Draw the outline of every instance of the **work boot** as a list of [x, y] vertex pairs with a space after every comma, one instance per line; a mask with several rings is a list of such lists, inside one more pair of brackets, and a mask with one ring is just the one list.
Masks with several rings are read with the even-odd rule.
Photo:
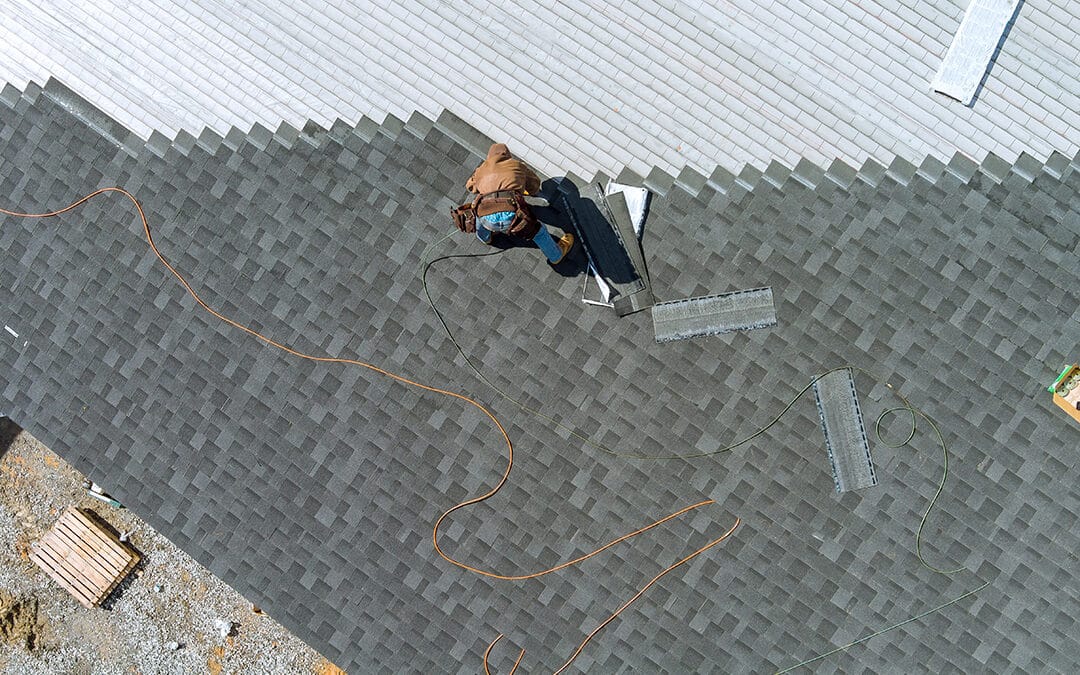
[[573, 246], [575, 241], [574, 235], [571, 233], [566, 233], [556, 242], [561, 252], [559, 259], [551, 264], [557, 264], [562, 262]]

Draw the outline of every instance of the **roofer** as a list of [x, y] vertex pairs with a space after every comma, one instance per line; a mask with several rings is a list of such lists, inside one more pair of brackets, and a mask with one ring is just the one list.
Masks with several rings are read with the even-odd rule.
[[477, 196], [473, 202], [454, 210], [454, 219], [459, 229], [466, 232], [475, 232], [480, 241], [491, 245], [493, 233], [505, 234], [533, 241], [552, 265], [561, 262], [574, 244], [574, 236], [568, 232], [556, 241], [544, 225], [538, 220], [530, 207], [529, 201], [545, 201], [536, 197], [540, 190], [540, 180], [536, 173], [522, 161], [512, 156], [505, 144], [497, 143], [492, 145], [484, 162], [480, 164], [466, 183], [466, 189]]

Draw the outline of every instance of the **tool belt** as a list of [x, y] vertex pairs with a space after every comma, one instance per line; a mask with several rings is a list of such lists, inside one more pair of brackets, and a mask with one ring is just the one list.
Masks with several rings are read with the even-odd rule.
[[514, 236], [530, 239], [536, 235], [539, 230], [540, 224], [533, 214], [522, 193], [513, 191], [499, 191], [478, 196], [474, 202], [464, 204], [451, 210], [451, 216], [457, 228], [463, 232], [472, 233], [476, 232], [476, 218], [505, 211], [513, 212], [515, 216], [509, 228], [504, 232]]
[[473, 207], [473, 203], [470, 202], [451, 209], [450, 214], [455, 225], [460, 232], [472, 233], [476, 233], [476, 213]]

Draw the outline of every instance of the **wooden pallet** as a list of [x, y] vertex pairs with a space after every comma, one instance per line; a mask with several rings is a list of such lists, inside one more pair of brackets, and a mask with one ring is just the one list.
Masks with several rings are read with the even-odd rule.
[[80, 603], [89, 608], [99, 606], [138, 563], [139, 556], [132, 548], [121, 542], [117, 536], [87, 511], [72, 507], [65, 512], [54, 526], [32, 547], [30, 558], [55, 581], [71, 593]]

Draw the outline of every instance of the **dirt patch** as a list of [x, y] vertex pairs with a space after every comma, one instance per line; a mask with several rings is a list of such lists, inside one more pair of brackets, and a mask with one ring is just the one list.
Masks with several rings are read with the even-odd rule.
[[0, 588], [0, 641], [10, 645], [22, 647], [31, 652], [37, 651], [40, 646], [40, 639], [44, 626], [38, 614], [38, 603], [36, 599], [28, 599], [20, 600]]

